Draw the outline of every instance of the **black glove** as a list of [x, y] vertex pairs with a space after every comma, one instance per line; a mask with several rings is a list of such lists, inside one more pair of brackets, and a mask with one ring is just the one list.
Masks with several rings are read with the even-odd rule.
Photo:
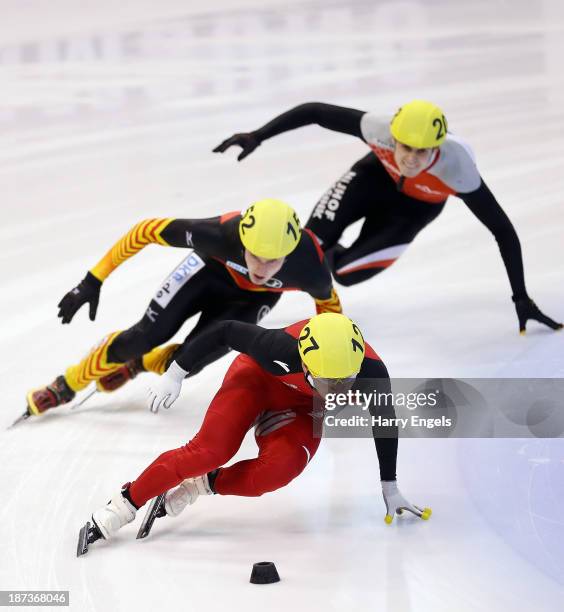
[[58, 304], [59, 311], [58, 317], [62, 319], [62, 324], [70, 323], [75, 314], [83, 304], [89, 303], [89, 316], [90, 320], [94, 321], [99, 301], [100, 290], [102, 282], [89, 272], [88, 272], [84, 279], [74, 288], [66, 294]]
[[232, 146], [237, 145], [243, 149], [237, 158], [239, 162], [246, 157], [256, 149], [261, 144], [260, 140], [254, 132], [250, 133], [242, 133], [236, 134], [225, 140], [219, 145], [213, 149], [213, 152], [218, 152], [222, 153]]
[[546, 325], [554, 330], [558, 330], [562, 328], [563, 324], [557, 322], [543, 314], [532, 300], [527, 296], [513, 296], [512, 299], [515, 305], [519, 323], [520, 334], [524, 334], [526, 329], [526, 324], [529, 319], [537, 321]]

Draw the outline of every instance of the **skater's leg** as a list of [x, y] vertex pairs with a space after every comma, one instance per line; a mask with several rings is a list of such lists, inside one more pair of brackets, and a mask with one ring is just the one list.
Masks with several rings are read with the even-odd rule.
[[443, 205], [432, 205], [414, 200], [401, 194], [390, 194], [395, 210], [376, 211], [369, 215], [364, 222], [359, 236], [349, 248], [338, 245], [328, 255], [328, 261], [335, 279], [344, 286], [350, 286], [369, 279], [392, 265], [407, 248], [420, 231], [441, 212]]
[[157, 319], [151, 318], [147, 313], [157, 311], [156, 304], [152, 301], [146, 313], [139, 322], [127, 330], [115, 332], [107, 336], [96, 346], [79, 362], [66, 369], [65, 379], [70, 388], [76, 392], [86, 387], [92, 382], [108, 375], [129, 361], [140, 357], [149, 352], [155, 347], [169, 339], [178, 329], [184, 320], [184, 314], [177, 312], [177, 316], [163, 316]]
[[328, 251], [335, 246], [346, 227], [369, 214], [376, 204], [378, 189], [377, 161], [371, 153], [360, 160], [324, 194], [315, 206], [306, 225], [318, 238], [324, 251]]
[[[204, 266], [189, 274], [185, 274], [186, 261], [195, 255], [191, 254], [181, 262], [163, 282], [152, 299], [141, 320], [135, 325], [122, 333], [115, 340], [109, 350], [109, 359], [115, 363], [124, 363], [130, 360], [144, 356], [170, 339], [180, 328], [186, 320], [200, 312], [205, 304], [206, 295], [209, 291], [214, 281], [213, 274]], [[151, 358], [147, 357], [147, 364], [151, 364]], [[155, 360], [158, 351], [151, 357]]]
[[119, 388], [142, 372], [151, 372], [161, 375], [165, 372], [173, 359], [176, 352], [180, 345], [177, 343], [173, 343], [163, 346], [154, 348], [150, 352], [146, 353], [141, 357], [127, 361], [108, 374], [101, 377], [96, 380], [96, 386], [99, 391], [106, 392], [112, 392]]
[[200, 430], [188, 444], [160, 455], [130, 486], [129, 493], [134, 504], [139, 507], [152, 498], [176, 486], [186, 479], [208, 473], [227, 462], [238, 450], [247, 432], [252, 426], [256, 418], [264, 409], [264, 404], [268, 397], [268, 390], [264, 372], [253, 362], [246, 358], [238, 357], [230, 367], [221, 387], [210, 404]]
[[328, 259], [335, 280], [341, 285], [350, 286], [366, 280], [380, 273], [392, 265], [407, 248], [414, 237], [411, 227], [389, 225], [385, 227], [371, 219], [367, 219], [364, 224], [359, 237], [348, 249], [339, 244], [333, 251]]
[[[198, 304], [201, 314], [197, 323], [183, 343], [189, 343], [201, 333], [217, 323], [227, 320], [236, 320], [257, 323], [268, 314], [280, 298], [280, 294], [269, 292], [254, 293], [240, 290], [214, 278], [205, 293], [200, 299]], [[160, 375], [164, 373], [174, 358], [175, 351], [183, 345], [175, 344], [171, 344], [164, 346], [160, 346], [143, 355], [140, 365], [142, 371], [150, 371]], [[194, 376], [209, 364], [227, 354], [228, 349], [224, 349], [208, 354], [196, 367], [192, 369], [189, 376]], [[116, 372], [116, 377], [122, 376], [122, 369]], [[128, 371], [123, 372], [127, 378]], [[111, 374], [106, 379], [113, 378]], [[105, 383], [105, 379], [98, 382]]]
[[258, 457], [238, 462], [231, 466], [219, 470], [213, 484], [215, 492], [222, 495], [257, 496], [273, 491], [285, 486], [301, 473], [315, 454], [321, 439], [313, 435], [314, 427], [312, 417], [308, 414], [297, 414], [289, 409], [285, 412], [272, 412], [264, 414], [256, 429], [256, 440], [259, 447]]
[[[127, 362], [140, 358], [171, 338], [178, 330], [185, 320], [200, 311], [204, 295], [209, 284], [209, 273], [205, 267], [183, 279], [183, 284], [172, 282], [185, 262], [185, 259], [164, 282], [149, 305], [143, 317], [138, 323], [127, 330], [114, 332], [108, 335], [79, 362], [67, 368], [64, 377], [60, 376], [50, 385], [32, 391], [27, 394], [28, 409], [30, 413], [39, 414], [49, 409], [72, 400], [76, 392], [82, 390], [92, 382], [110, 376]], [[165, 347], [147, 356], [147, 369], [164, 371], [167, 360], [175, 348]], [[126, 376], [124, 382], [143, 369], [145, 364], [134, 366], [132, 376]], [[122, 384], [115, 384], [109, 379], [107, 390], [113, 390]]]

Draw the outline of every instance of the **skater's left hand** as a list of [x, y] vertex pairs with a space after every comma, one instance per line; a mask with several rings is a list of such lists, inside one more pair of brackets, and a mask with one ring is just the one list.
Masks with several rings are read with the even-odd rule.
[[256, 133], [251, 132], [249, 133], [238, 133], [225, 140], [213, 149], [213, 152], [217, 152], [222, 153], [232, 146], [240, 146], [242, 150], [237, 157], [238, 161], [242, 160], [255, 150], [261, 143], [261, 142]]
[[148, 389], [148, 406], [152, 413], [157, 413], [160, 408], [170, 408], [179, 396], [182, 386], [182, 382], [188, 372], [183, 369], [174, 361], [173, 361], [166, 372], [152, 385]]
[[381, 481], [382, 491], [386, 507], [385, 523], [391, 524], [396, 513], [400, 515], [406, 510], [423, 519], [428, 520], [432, 512], [430, 508], [421, 508], [412, 504], [406, 500], [399, 490], [397, 485], [397, 481]]
[[515, 306], [519, 322], [519, 328], [522, 335], [526, 333], [526, 325], [528, 320], [535, 320], [549, 327], [554, 330], [562, 330], [563, 324], [555, 321], [544, 314], [540, 310], [533, 301], [527, 296], [522, 297], [514, 296], [512, 298]]

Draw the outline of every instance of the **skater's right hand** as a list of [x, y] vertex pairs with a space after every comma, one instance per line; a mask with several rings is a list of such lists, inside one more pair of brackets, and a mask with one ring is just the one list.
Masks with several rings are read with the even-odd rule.
[[213, 149], [213, 152], [218, 152], [222, 153], [232, 146], [236, 145], [241, 147], [242, 149], [241, 153], [237, 156], [238, 162], [242, 160], [255, 150], [261, 143], [261, 142], [254, 132], [249, 133], [238, 133], [227, 139]]
[[162, 408], [169, 409], [179, 396], [182, 387], [182, 383], [188, 372], [179, 366], [176, 361], [173, 361], [165, 373], [153, 384], [149, 387], [147, 392], [148, 398], [147, 397], [148, 406], [151, 412], [156, 413]]
[[524, 335], [526, 331], [526, 325], [528, 320], [534, 320], [543, 324], [556, 331], [557, 331], [563, 328], [563, 324], [552, 319], [545, 315], [528, 296], [513, 296], [512, 299], [515, 305], [516, 310], [519, 322], [520, 335]]
[[58, 304], [59, 311], [58, 316], [62, 320], [62, 324], [70, 323], [76, 313], [84, 303], [89, 303], [89, 316], [90, 320], [94, 321], [98, 306], [101, 286], [102, 282], [89, 272], [88, 272], [84, 279], [74, 288], [65, 295]]

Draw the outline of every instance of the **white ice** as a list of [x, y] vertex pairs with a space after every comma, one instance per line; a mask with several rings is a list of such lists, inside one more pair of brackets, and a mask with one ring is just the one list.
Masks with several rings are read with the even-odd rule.
[[[2, 197], [0, 335], [3, 406], [0, 421], [0, 590], [69, 589], [72, 610], [385, 610], [395, 612], [494, 610], [561, 610], [564, 599], [564, 456], [562, 438], [518, 440], [401, 440], [398, 479], [405, 496], [435, 511], [428, 523], [403, 517], [385, 526], [375, 453], [371, 440], [326, 440], [307, 470], [287, 488], [258, 499], [204, 498], [178, 519], [159, 522], [148, 540], [134, 540], [138, 522], [122, 530], [115, 542], [95, 544], [85, 558], [75, 558], [77, 531], [94, 510], [163, 451], [180, 446], [193, 436], [233, 354], [189, 381], [173, 410], [154, 416], [144, 406], [147, 374], [113, 395], [95, 397], [79, 409], [62, 408], [7, 432], [5, 428], [24, 408], [25, 391], [51, 380], [107, 333], [136, 323], [159, 283], [182, 256], [180, 251], [152, 246], [124, 265], [104, 285], [97, 321], [92, 324], [82, 310], [70, 326], [59, 325], [55, 304], [131, 224], [150, 216], [202, 217], [242, 208], [259, 197], [280, 197], [294, 204], [304, 220], [322, 192], [366, 152], [365, 144], [313, 126], [272, 139], [239, 165], [232, 151], [220, 157], [210, 150], [232, 132], [250, 130], [297, 103], [316, 100], [387, 112], [413, 97], [433, 98], [444, 107], [452, 130], [472, 143], [482, 174], [516, 226], [523, 248], [529, 293], [548, 314], [563, 318], [564, 71], [564, 7], [559, 0], [463, 1], [216, 1], [207, 6], [191, 1], [88, 2], [3, 0], [0, 24], [0, 192]], [[452, 198], [438, 220], [425, 229], [392, 269], [369, 282], [339, 291], [347, 313], [356, 319], [395, 377], [563, 377], [563, 337], [532, 323], [526, 337], [519, 336], [505, 271], [494, 239], [461, 202]], [[274, 328], [303, 318], [313, 311], [309, 297], [288, 293], [264, 323]], [[253, 561], [274, 560], [283, 582], [259, 587], [248, 583]], [[253, 456], [256, 446], [249, 435], [238, 457]]]

